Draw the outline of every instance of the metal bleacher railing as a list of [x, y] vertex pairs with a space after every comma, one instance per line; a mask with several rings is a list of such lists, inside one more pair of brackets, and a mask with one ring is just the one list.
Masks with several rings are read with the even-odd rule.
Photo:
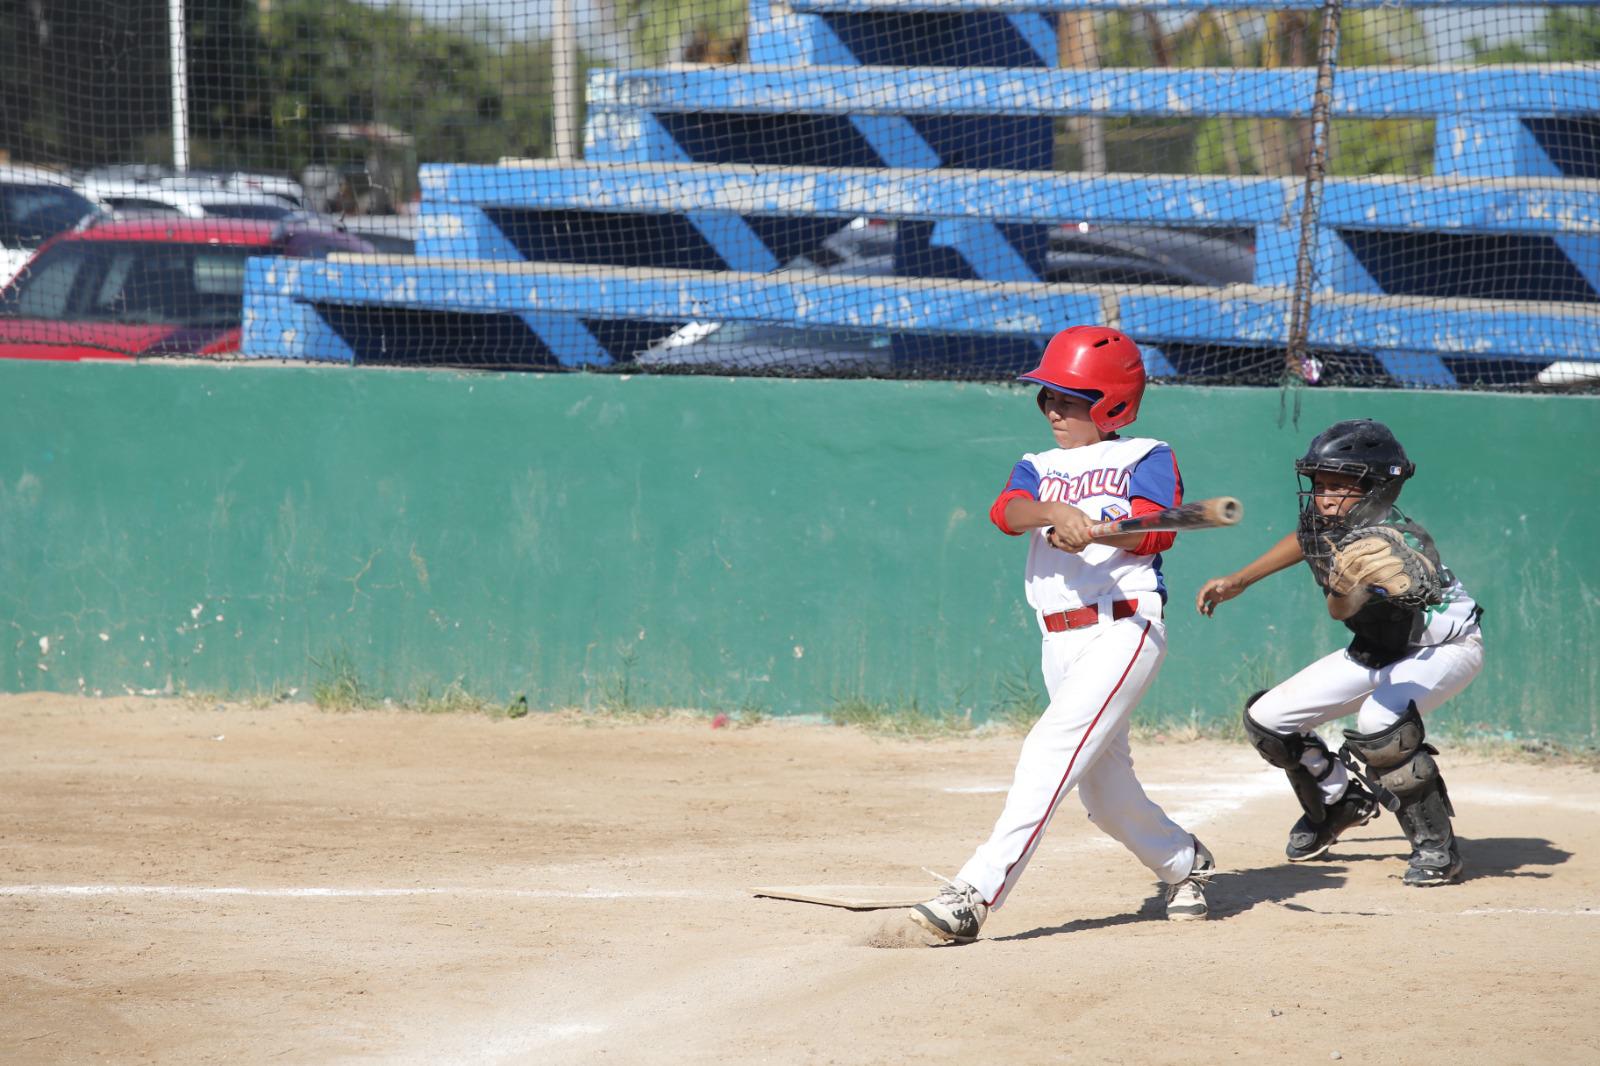
[[[1594, 378], [1600, 349], [1600, 64], [1556, 63], [1336, 66], [1325, 117], [1333, 122], [1423, 120], [1433, 124], [1430, 174], [1331, 176], [1320, 186], [1310, 227], [1302, 229], [1305, 175], [1223, 176], [1055, 170], [1057, 120], [1313, 118], [1318, 68], [1059, 68], [1058, 12], [1260, 7], [1223, 0], [846, 0], [752, 0], [748, 64], [594, 71], [583, 162], [424, 166], [418, 257], [337, 256], [325, 261], [256, 260], [247, 276], [244, 348], [252, 356], [368, 362], [454, 362], [559, 368], [628, 368], [643, 347], [694, 321], [735, 321], [882, 333], [889, 357], [872, 371], [910, 376], [1008, 377], [1059, 327], [1084, 320], [1114, 323], [1144, 343], [1154, 374], [1205, 380], [1204, 361], [1232, 351], [1258, 353], [1255, 381], [1282, 376], [1295, 285], [1312, 286], [1305, 343], [1325, 361], [1344, 361], [1353, 383], [1438, 387]], [[1054, 235], [1073, 224], [1244, 233], [1254, 250], [1251, 276], [1226, 285], [1062, 282], [1051, 274]], [[867, 219], [892, 227], [892, 256], [879, 273], [779, 268], [812, 263], [829, 235]], [[1436, 8], [1437, 0], [1394, 1], [1385, 8]], [[1275, 6], [1328, 12], [1338, 4], [1288, 3]]]

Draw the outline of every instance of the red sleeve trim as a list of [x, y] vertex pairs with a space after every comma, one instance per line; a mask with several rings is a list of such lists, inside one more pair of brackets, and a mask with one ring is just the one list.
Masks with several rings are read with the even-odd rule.
[[[1175, 542], [1176, 533], [1171, 531], [1147, 533], [1137, 546], [1127, 550], [1136, 555], [1153, 555], [1169, 550]], [[1134, 496], [1131, 501], [1132, 516], [1137, 517], [1158, 512], [1164, 509], [1161, 505], [1144, 497]], [[1181, 487], [1178, 491], [1179, 497], [1177, 502], [1181, 502]]]
[[990, 518], [994, 525], [1009, 536], [1021, 536], [1023, 532], [1011, 529], [1005, 521], [1005, 511], [1008, 503], [1014, 499], [1034, 499], [1033, 495], [1029, 491], [1022, 489], [1008, 489], [999, 495], [990, 509]]

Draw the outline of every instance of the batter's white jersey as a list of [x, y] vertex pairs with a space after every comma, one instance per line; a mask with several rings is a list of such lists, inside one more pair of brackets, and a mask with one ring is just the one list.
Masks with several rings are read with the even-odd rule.
[[[1043, 502], [1064, 501], [1080, 509], [1093, 521], [1105, 521], [1130, 516], [1133, 496], [1140, 496], [1164, 508], [1181, 502], [1182, 484], [1171, 448], [1164, 442], [1147, 438], [1112, 438], [1092, 445], [1027, 454], [1014, 468], [999, 507], [1008, 496], [1027, 495]], [[1107, 544], [1091, 544], [1078, 554], [1051, 548], [1043, 529], [1032, 531], [1025, 580], [1026, 599], [1036, 612], [1051, 613], [1111, 599], [1131, 599], [1142, 593], [1156, 593], [1166, 601], [1160, 555], [1141, 556]]]

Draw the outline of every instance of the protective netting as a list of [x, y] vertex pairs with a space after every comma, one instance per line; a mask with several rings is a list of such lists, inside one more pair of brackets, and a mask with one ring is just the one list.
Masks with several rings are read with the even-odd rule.
[[1600, 384], [1600, 11], [1590, 2], [1508, 7], [1471, 0], [1293, 0], [1270, 7], [1216, 0], [57, 0], [0, 4], [0, 257], [0, 357], [192, 356], [503, 368], [1007, 379], [1030, 365], [1054, 330], [1083, 321], [1113, 324], [1137, 338], [1156, 377], [1204, 383], [1543, 388]]

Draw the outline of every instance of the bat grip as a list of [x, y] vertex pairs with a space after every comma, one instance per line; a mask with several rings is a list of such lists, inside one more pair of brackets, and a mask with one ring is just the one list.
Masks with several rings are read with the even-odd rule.
[[1094, 523], [1090, 528], [1091, 539], [1097, 539], [1118, 535], [1123, 532], [1118, 521]]
[[[1100, 540], [1107, 537], [1119, 535], [1124, 532], [1138, 532], [1136, 531], [1125, 531], [1118, 528], [1119, 522], [1108, 522], [1096, 523], [1090, 526], [1090, 540]], [[1043, 533], [1047, 541], [1053, 535], [1054, 526], [1044, 527]]]

